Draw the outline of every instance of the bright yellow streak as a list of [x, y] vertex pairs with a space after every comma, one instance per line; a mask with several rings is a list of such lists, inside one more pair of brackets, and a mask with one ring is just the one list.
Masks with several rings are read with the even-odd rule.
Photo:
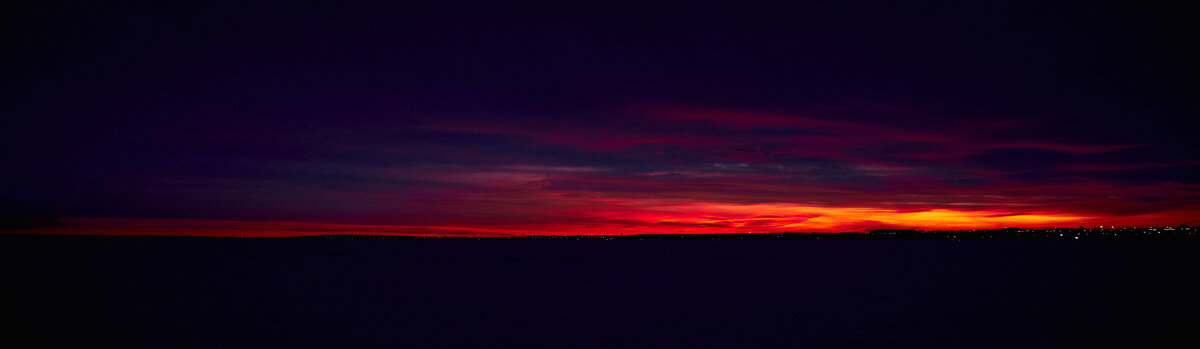
[[776, 203], [770, 204], [751, 204], [683, 203], [639, 206], [651, 212], [644, 212], [639, 218], [649, 223], [658, 222], [721, 225], [733, 227], [752, 225], [758, 230], [789, 230], [793, 231], [810, 230], [835, 230], [841, 227], [870, 225], [915, 227], [929, 229], [964, 229], [1012, 226], [1039, 226], [1081, 221], [1091, 217], [1049, 214], [1013, 214], [1009, 212], [932, 209], [923, 211], [907, 212], [891, 209], [852, 207], [826, 207]]

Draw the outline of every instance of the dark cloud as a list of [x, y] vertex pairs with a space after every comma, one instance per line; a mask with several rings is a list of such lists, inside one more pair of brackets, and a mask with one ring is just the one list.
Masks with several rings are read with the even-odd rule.
[[230, 5], [38, 4], [6, 15], [13, 53], [6, 64], [0, 137], [5, 208], [39, 217], [76, 216], [286, 220], [455, 226], [476, 225], [523, 231], [509, 223], [560, 229], [570, 224], [712, 228], [843, 229], [900, 225], [923, 219], [933, 224], [1074, 223], [1101, 218], [1173, 221], [1195, 214], [1199, 156], [1193, 98], [1181, 88], [1194, 80], [1194, 55], [1176, 49], [1186, 41], [1187, 11], [1098, 4], [1084, 9], [1041, 2], [990, 4], [804, 4], [771, 9], [718, 1], [698, 3], [448, 6], [404, 2], [385, 6]]
[[1009, 172], [1024, 172], [1034, 170], [1044, 170], [1065, 162], [1069, 162], [1076, 159], [1072, 154], [1048, 149], [996, 149], [969, 156], [968, 159], [973, 165], [988, 169]]

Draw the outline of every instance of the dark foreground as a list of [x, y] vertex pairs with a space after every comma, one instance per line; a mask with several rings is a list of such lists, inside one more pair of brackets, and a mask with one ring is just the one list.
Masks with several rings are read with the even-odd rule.
[[544, 348], [707, 347], [730, 348], [781, 347], [881, 347], [986, 348], [1040, 347], [1196, 347], [1197, 314], [1196, 241], [484, 241], [48, 237], [0, 235], [3, 262], [5, 334], [4, 341], [42, 347], [275, 347]]

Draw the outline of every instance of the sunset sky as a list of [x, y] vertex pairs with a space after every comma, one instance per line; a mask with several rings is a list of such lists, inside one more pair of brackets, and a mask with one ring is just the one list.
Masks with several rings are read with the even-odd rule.
[[893, 5], [887, 2], [847, 1], [832, 5], [764, 7], [733, 1], [581, 4], [517, 6], [486, 2], [440, 6], [324, 7], [278, 4], [121, 5], [108, 2], [36, 4], [2, 14], [6, 47], [0, 139], [2, 229], [44, 233], [257, 236], [394, 233], [427, 235], [838, 232], [891, 228], [954, 229], [1067, 226], [1156, 226], [1200, 223], [1200, 164], [1195, 62], [1193, 20], [1181, 7], [1057, 6], [1038, 1]]

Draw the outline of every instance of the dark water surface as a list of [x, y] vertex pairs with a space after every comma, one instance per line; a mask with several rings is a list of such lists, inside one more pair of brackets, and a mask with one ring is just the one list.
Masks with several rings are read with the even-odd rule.
[[931, 347], [935, 348], [1092, 347], [1196, 347], [1197, 323], [1196, 241], [481, 241], [52, 237], [0, 236], [7, 326], [4, 341], [38, 346], [179, 348], [192, 347], [624, 348], [629, 347]]

